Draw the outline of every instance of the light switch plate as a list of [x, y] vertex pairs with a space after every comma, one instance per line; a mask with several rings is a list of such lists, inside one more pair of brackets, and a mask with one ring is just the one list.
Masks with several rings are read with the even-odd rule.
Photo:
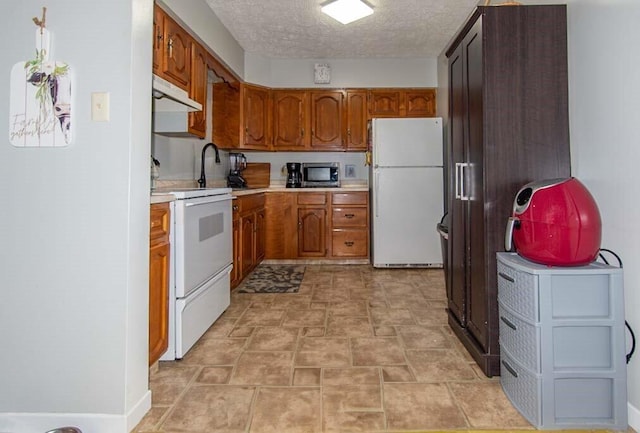
[[93, 121], [99, 121], [106, 122], [110, 120], [109, 93], [107, 92], [95, 92], [91, 94], [91, 117]]
[[345, 167], [345, 178], [355, 178], [356, 176], [356, 174], [355, 165], [351, 164], [346, 164]]

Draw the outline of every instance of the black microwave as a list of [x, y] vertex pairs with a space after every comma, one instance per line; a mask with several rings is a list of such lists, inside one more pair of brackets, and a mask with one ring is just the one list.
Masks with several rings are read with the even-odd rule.
[[302, 163], [302, 187], [340, 187], [340, 175], [339, 177], [340, 166], [338, 162], [334, 162], [330, 163]]

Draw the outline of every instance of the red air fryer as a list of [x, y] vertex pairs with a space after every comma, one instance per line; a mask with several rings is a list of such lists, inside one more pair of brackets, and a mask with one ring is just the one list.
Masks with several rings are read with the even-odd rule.
[[512, 239], [518, 254], [534, 262], [554, 266], [577, 266], [589, 264], [597, 258], [601, 242], [601, 220], [597, 204], [585, 186], [575, 178], [564, 178], [530, 183], [521, 188], [516, 196], [513, 207], [513, 213], [507, 225], [505, 247], [508, 252], [511, 248]]

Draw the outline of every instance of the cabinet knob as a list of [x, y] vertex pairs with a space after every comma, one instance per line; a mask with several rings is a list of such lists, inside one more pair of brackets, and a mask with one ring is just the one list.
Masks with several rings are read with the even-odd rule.
[[302, 128], [301, 131], [301, 136], [304, 136], [304, 128]]
[[344, 214], [345, 218], [350, 219], [355, 217], [355, 214], [345, 214], [345, 216]]
[[232, 208], [233, 211], [238, 211], [239, 209], [238, 205], [233, 205]]
[[344, 244], [348, 247], [350, 247], [354, 245], [354, 242], [352, 241], [345, 241]]

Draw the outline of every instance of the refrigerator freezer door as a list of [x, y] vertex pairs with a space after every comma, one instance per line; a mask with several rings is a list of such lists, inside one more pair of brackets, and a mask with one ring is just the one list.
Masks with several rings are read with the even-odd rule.
[[443, 215], [443, 205], [442, 168], [383, 168], [374, 170], [373, 183], [373, 200], [372, 259], [374, 267], [400, 266], [441, 266], [443, 262], [438, 234], [434, 227]]
[[442, 118], [391, 118], [389, 119], [373, 119], [373, 147], [374, 166], [385, 167], [443, 166], [442, 127]]

